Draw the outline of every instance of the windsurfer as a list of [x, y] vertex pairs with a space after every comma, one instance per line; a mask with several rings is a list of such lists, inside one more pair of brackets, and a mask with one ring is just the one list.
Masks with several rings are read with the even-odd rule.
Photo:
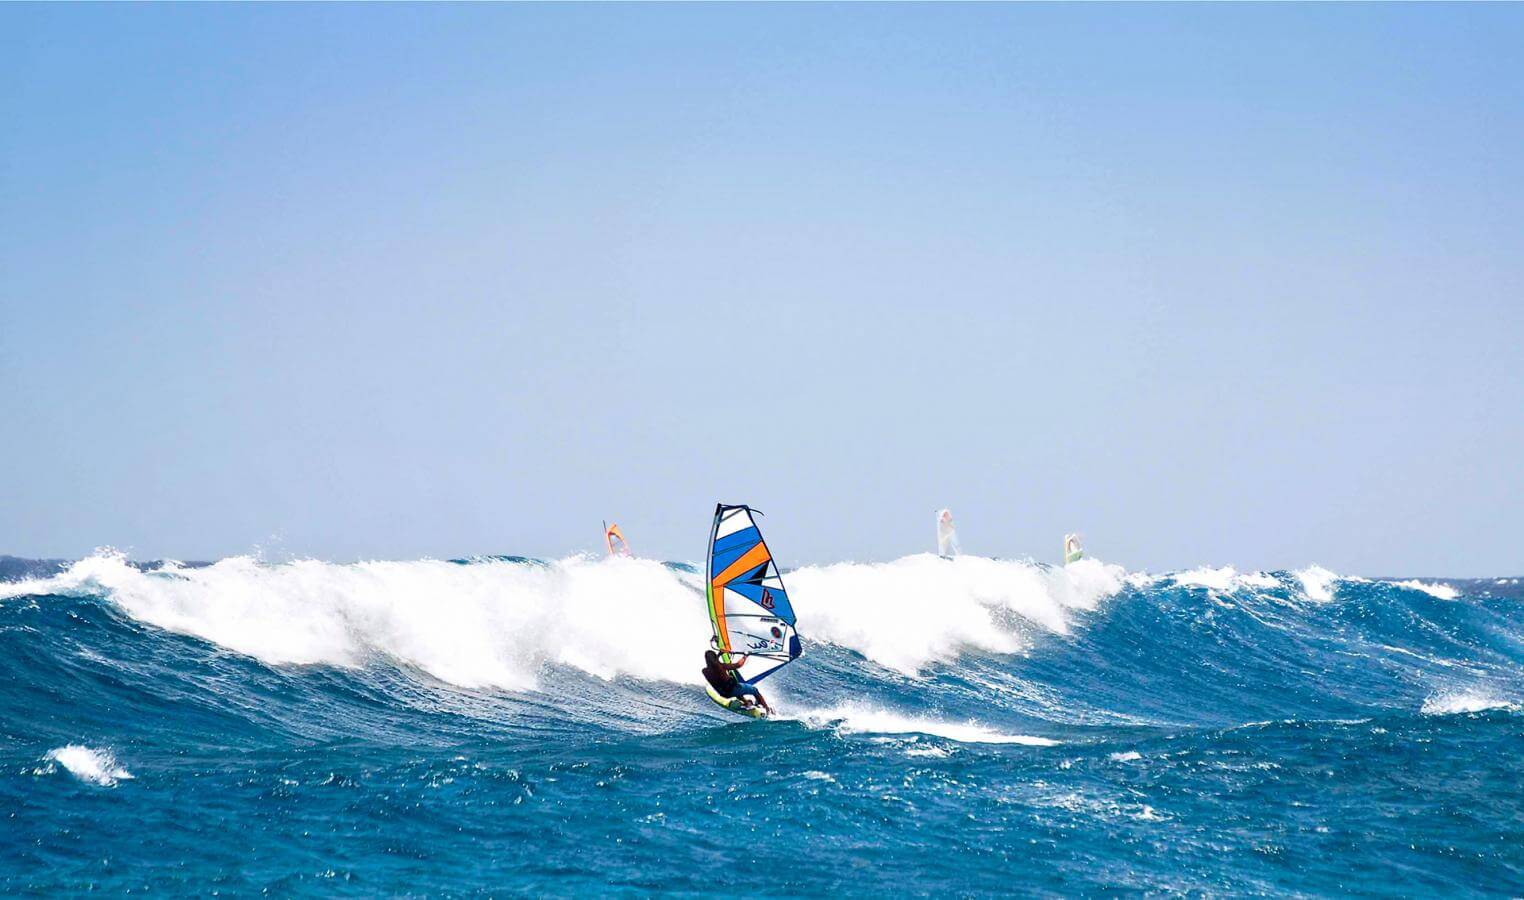
[[746, 657], [742, 657], [740, 662], [730, 663], [723, 663], [714, 650], [705, 650], [705, 666], [701, 673], [718, 694], [726, 698], [739, 698], [743, 704], [749, 706], [760, 705], [771, 714], [771, 709], [756, 686], [741, 679], [737, 673], [745, 662]]

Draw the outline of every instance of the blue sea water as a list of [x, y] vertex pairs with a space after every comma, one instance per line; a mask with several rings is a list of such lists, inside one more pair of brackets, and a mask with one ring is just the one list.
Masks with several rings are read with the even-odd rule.
[[1343, 578], [1322, 570], [1244, 574], [1227, 568], [1147, 575], [1089, 559], [1065, 570], [1023, 561], [917, 556], [886, 563], [804, 567], [786, 574], [807, 651], [763, 686], [781, 716], [759, 723], [718, 710], [704, 696], [698, 671], [708, 626], [693, 567], [634, 560], [488, 558], [467, 561], [132, 563], [107, 552], [75, 563], [0, 559], [0, 891], [317, 895], [429, 894], [1070, 895], [1111, 891], [1228, 894], [1524, 894], [1524, 585], [1519, 578], [1409, 581]]

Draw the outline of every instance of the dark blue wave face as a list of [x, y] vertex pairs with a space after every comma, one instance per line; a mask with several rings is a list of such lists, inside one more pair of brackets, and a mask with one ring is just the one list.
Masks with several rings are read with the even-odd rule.
[[[991, 609], [990, 624], [1022, 639], [1019, 653], [953, 647], [911, 673], [878, 661], [881, 636], [827, 624], [808, 572], [792, 585], [807, 653], [762, 686], [782, 709], [778, 719], [758, 723], [717, 710], [697, 687], [700, 646], [694, 647], [691, 681], [590, 672], [574, 655], [600, 632], [580, 632], [570, 651], [538, 661], [531, 686], [466, 685], [445, 679], [364, 593], [336, 619], [366, 652], [340, 661], [272, 662], [279, 636], [231, 650], [228, 622], [261, 629], [257, 613], [293, 580], [276, 567], [239, 570], [270, 592], [241, 607], [231, 582], [135, 567], [133, 573], [74, 578], [68, 564], [4, 560], [0, 568], [0, 742], [0, 891], [315, 894], [454, 893], [1073, 894], [1106, 890], [1226, 893], [1517, 895], [1524, 891], [1524, 642], [1524, 586], [1504, 579], [1410, 586], [1342, 579], [1317, 600], [1293, 573], [1191, 584], [1191, 577], [1135, 579], [1095, 604], [1065, 609], [1065, 628]], [[664, 578], [704, 616], [691, 569], [597, 569], [596, 578]], [[440, 616], [457, 615], [419, 572], [402, 571], [416, 601]], [[560, 565], [508, 559], [459, 562], [489, 583], [520, 568]], [[533, 603], [516, 581], [487, 604]], [[504, 641], [545, 644], [542, 632], [510, 631]], [[231, 607], [254, 619], [207, 618]], [[316, 571], [314, 585], [339, 577], [332, 567]], [[811, 604], [823, 635], [810, 633]]]

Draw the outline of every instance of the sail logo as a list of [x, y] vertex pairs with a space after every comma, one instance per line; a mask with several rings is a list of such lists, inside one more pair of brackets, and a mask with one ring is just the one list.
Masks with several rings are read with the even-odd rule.
[[771, 610], [775, 608], [775, 603], [772, 595], [768, 589], [764, 588], [761, 599], [760, 605], [766, 609]]

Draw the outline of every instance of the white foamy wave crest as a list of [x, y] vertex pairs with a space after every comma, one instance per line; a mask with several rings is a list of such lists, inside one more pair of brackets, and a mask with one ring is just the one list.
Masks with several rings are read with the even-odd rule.
[[[135, 619], [166, 630], [198, 637], [271, 664], [322, 664], [356, 668], [382, 656], [457, 685], [533, 689], [545, 664], [569, 666], [605, 679], [620, 676], [700, 684], [698, 657], [711, 635], [699, 577], [644, 559], [574, 557], [549, 563], [481, 559], [467, 564], [429, 560], [337, 564], [310, 560], [271, 564], [240, 556], [190, 569], [171, 562], [145, 573], [114, 552], [101, 552], [50, 578], [0, 585], [0, 598], [36, 594], [103, 596]], [[1122, 569], [1087, 559], [1063, 569], [969, 557], [951, 561], [925, 554], [883, 564], [847, 564], [791, 571], [787, 577], [805, 641], [824, 640], [855, 650], [881, 665], [910, 674], [930, 660], [950, 658], [965, 646], [1012, 653], [1024, 645], [1008, 620], [1013, 616], [1053, 631], [1067, 632], [1066, 610], [1091, 608], [1122, 585]]]
[[81, 781], [104, 786], [112, 786], [122, 780], [129, 780], [134, 777], [123, 767], [118, 764], [110, 752], [81, 745], [71, 744], [48, 751], [47, 758], [57, 763]]
[[911, 735], [928, 735], [963, 743], [1019, 744], [1030, 746], [1055, 746], [1058, 741], [1035, 736], [999, 732], [973, 722], [946, 722], [905, 715], [882, 709], [852, 704], [846, 704], [826, 709], [806, 711], [796, 717], [785, 714], [785, 718], [795, 718], [813, 727], [832, 727], [844, 734]]
[[1516, 710], [1520, 708], [1518, 703], [1497, 696], [1487, 690], [1459, 690], [1437, 694], [1428, 698], [1422, 706], [1421, 712], [1426, 715], [1449, 715], [1474, 713], [1497, 709]]
[[1207, 588], [1210, 592], [1227, 594], [1242, 590], [1258, 591], [1284, 588], [1294, 595], [1297, 588], [1308, 599], [1318, 602], [1331, 602], [1339, 582], [1349, 580], [1321, 566], [1313, 565], [1293, 573], [1286, 579], [1267, 572], [1240, 572], [1230, 565], [1219, 567], [1200, 567], [1164, 576], [1177, 586]]
[[1312, 600], [1320, 602], [1332, 602], [1335, 585], [1339, 578], [1337, 574], [1319, 566], [1314, 565], [1295, 573], [1295, 576], [1301, 584], [1305, 595]]
[[1405, 581], [1391, 582], [1394, 586], [1420, 591], [1441, 600], [1455, 600], [1460, 596], [1459, 591], [1448, 585], [1437, 583], [1425, 583], [1415, 579]]
[[1089, 610], [1124, 586], [1124, 569], [1089, 558], [1061, 568], [967, 556], [949, 559], [923, 553], [886, 563], [846, 563], [798, 569], [786, 575], [804, 635], [854, 649], [880, 665], [911, 676], [931, 661], [950, 659], [966, 646], [997, 653], [1016, 653], [1026, 644], [1009, 622], [1012, 616], [1053, 633], [1068, 633], [1070, 610]]
[[115, 555], [100, 555], [78, 562], [54, 579], [6, 586], [7, 593], [89, 593], [104, 596], [134, 618], [169, 631], [193, 635], [272, 664], [327, 664], [354, 668], [380, 654], [457, 685], [533, 689], [542, 666], [557, 662], [607, 679], [622, 674], [651, 679], [698, 683], [696, 658], [710, 636], [697, 580], [647, 560], [574, 558], [546, 564], [484, 560], [465, 565], [443, 561], [328, 563], [311, 560], [267, 565], [247, 557], [229, 558], [199, 569], [168, 566], [145, 574]]
[[1273, 588], [1279, 586], [1279, 582], [1271, 575], [1261, 572], [1239, 573], [1232, 565], [1217, 568], [1209, 567], [1202, 567], [1172, 574], [1170, 578], [1177, 586], [1203, 587], [1213, 591], [1230, 592], [1242, 588]]

